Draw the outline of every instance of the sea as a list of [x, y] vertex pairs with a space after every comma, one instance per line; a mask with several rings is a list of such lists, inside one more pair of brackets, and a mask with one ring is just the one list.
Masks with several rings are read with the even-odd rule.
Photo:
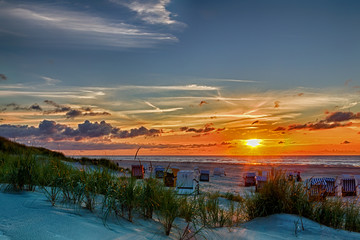
[[323, 155], [319, 156], [251, 156], [162, 156], [137, 156], [136, 160], [133, 156], [112, 156], [108, 155], [104, 156], [101, 155], [97, 156], [91, 155], [93, 156], [83, 156], [81, 157], [98, 158], [103, 158], [119, 162], [119, 161], [126, 162], [140, 161], [144, 163], [155, 162], [161, 163], [162, 162], [182, 163], [203, 164], [235, 164], [258, 165], [302, 165], [338, 167], [360, 167], [360, 155], [326, 156]]

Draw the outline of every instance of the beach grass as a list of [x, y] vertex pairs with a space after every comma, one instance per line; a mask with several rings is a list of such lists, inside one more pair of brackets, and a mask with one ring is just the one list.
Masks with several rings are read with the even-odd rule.
[[170, 234], [176, 218], [182, 218], [187, 223], [187, 227], [193, 226], [197, 229], [224, 227], [232, 227], [252, 219], [278, 213], [285, 213], [294, 214], [308, 218], [330, 227], [352, 231], [360, 232], [360, 207], [356, 201], [346, 201], [336, 197], [322, 201], [314, 201], [310, 199], [305, 184], [292, 181], [288, 181], [284, 172], [274, 170], [268, 181], [259, 192], [244, 197], [233, 193], [221, 194], [217, 192], [213, 193], [205, 193], [195, 196], [180, 196], [171, 188], [165, 187], [162, 181], [154, 178], [144, 179], [137, 179], [123, 176], [122, 171], [115, 171], [106, 167], [92, 166], [82, 169], [78, 169], [66, 164], [59, 158], [55, 156], [46, 158], [30, 152], [24, 152], [19, 154], [3, 154], [0, 158], [0, 182], [6, 191], [33, 191], [37, 188], [43, 192], [53, 207], [58, 204], [69, 204], [86, 209], [92, 212], [100, 211], [105, 223], [110, 216], [120, 217], [132, 222], [136, 216], [140, 216], [146, 219], [157, 219], [163, 226], [165, 235]]

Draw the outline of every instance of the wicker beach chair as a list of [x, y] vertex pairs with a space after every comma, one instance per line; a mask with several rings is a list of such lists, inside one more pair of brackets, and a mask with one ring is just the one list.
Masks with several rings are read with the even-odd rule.
[[198, 194], [199, 192], [199, 182], [195, 179], [194, 172], [195, 171], [187, 170], [180, 170], [177, 174], [176, 185], [176, 189], [177, 193], [181, 195], [185, 195]]
[[134, 177], [138, 179], [143, 179], [144, 177], [144, 169], [143, 165], [133, 165], [131, 166], [132, 168], [132, 177]]
[[346, 177], [348, 178], [342, 178], [341, 180], [342, 192], [342, 196], [356, 196], [356, 185], [355, 178], [351, 178]]
[[156, 166], [155, 169], [155, 177], [158, 178], [163, 178], [164, 176], [164, 174], [165, 168], [161, 166]]
[[326, 182], [325, 191], [325, 196], [335, 196], [336, 192], [336, 187], [337, 189], [336, 183], [335, 185], [336, 179], [334, 178], [326, 178], [328, 177], [324, 178], [325, 182]]
[[360, 175], [354, 175], [356, 186], [356, 195], [359, 196], [360, 196]]
[[245, 187], [251, 186], [255, 186], [256, 184], [256, 179], [255, 181], [256, 174], [253, 172], [245, 172], [243, 175], [244, 183]]
[[199, 180], [205, 182], [209, 182], [210, 178], [210, 171], [208, 170], [200, 170], [200, 176]]
[[267, 181], [267, 176], [256, 176], [255, 178], [256, 182], [256, 186], [255, 191], [257, 192], [261, 190]]
[[327, 184], [324, 178], [312, 178], [308, 180], [308, 189], [309, 199], [312, 201], [321, 201], [325, 199], [326, 186]]

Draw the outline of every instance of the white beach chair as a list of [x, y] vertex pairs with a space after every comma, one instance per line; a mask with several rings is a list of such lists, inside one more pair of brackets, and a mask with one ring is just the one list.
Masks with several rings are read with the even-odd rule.
[[194, 171], [188, 170], [182, 170], [177, 173], [176, 185], [176, 189], [177, 193], [181, 195], [185, 195], [198, 194], [199, 190], [199, 186], [198, 182], [195, 178], [194, 173]]
[[326, 183], [325, 190], [325, 196], [334, 196], [336, 195], [336, 191], [337, 185], [334, 183], [336, 183], [336, 179], [335, 178], [331, 178], [325, 177], [324, 179]]
[[325, 197], [326, 187], [327, 184], [324, 178], [312, 178], [307, 180], [308, 189], [309, 199], [318, 201], [320, 200], [324, 200]]
[[262, 189], [265, 184], [267, 181], [267, 176], [257, 176], [255, 177], [256, 181], [256, 186], [255, 190], [256, 192]]
[[354, 175], [355, 180], [356, 184], [356, 195], [359, 196], [360, 196], [360, 175]]

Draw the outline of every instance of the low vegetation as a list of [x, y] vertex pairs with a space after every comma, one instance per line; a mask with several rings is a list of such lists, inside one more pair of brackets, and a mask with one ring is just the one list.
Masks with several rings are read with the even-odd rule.
[[157, 221], [162, 224], [166, 235], [170, 234], [176, 218], [182, 218], [187, 226], [183, 229], [179, 229], [181, 240], [193, 237], [204, 229], [222, 227], [232, 227], [252, 219], [278, 213], [285, 213], [294, 214], [311, 219], [325, 225], [335, 228], [360, 232], [360, 206], [355, 202], [345, 202], [338, 198], [322, 201], [311, 201], [303, 184], [287, 180], [285, 174], [280, 171], [273, 173], [269, 180], [258, 193], [254, 193], [245, 197], [230, 193], [223, 194], [217, 193], [205, 193], [195, 196], [179, 196], [171, 189], [164, 187], [163, 182], [153, 178], [137, 180], [124, 175], [119, 168], [102, 160], [96, 161], [91, 160], [92, 167], [81, 169], [77, 169], [66, 163], [65, 157], [48, 151], [25, 147], [21, 145], [12, 146], [7, 142], [1, 141], [0, 168], [0, 185], [4, 191], [42, 191], [53, 207], [59, 204], [68, 204], [77, 208], [83, 208], [101, 215], [105, 223], [111, 217], [122, 218], [132, 222], [136, 218], [142, 218]]

